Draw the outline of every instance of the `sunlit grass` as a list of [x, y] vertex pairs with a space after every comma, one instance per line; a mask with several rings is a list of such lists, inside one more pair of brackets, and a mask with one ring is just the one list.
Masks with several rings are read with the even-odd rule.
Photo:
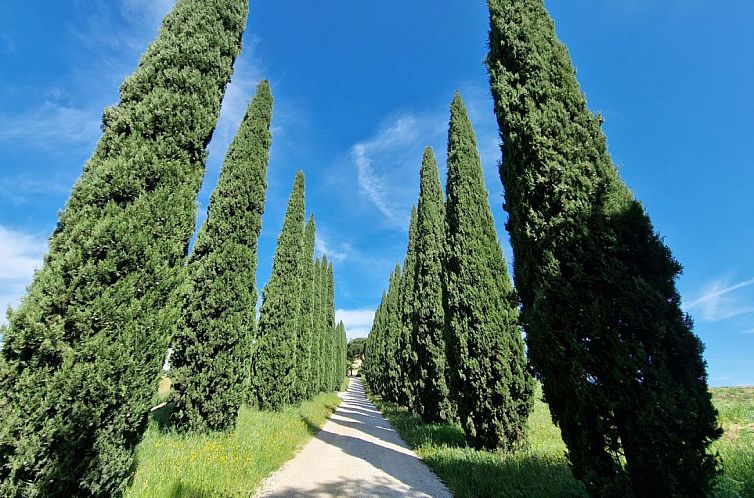
[[[572, 477], [565, 454], [566, 450], [558, 428], [552, 423], [548, 406], [538, 398], [529, 420], [529, 448], [514, 454], [480, 451], [467, 446], [462, 429], [454, 424], [421, 424], [420, 420], [402, 408], [372, 397], [381, 410], [402, 436], [457, 497], [534, 497], [538, 498], [561, 497], [587, 497], [584, 486]], [[726, 433], [713, 447], [713, 451], [719, 451], [723, 460], [724, 472], [716, 483], [714, 496], [718, 498], [728, 497], [754, 498], [754, 388], [723, 388], [712, 390], [714, 403], [720, 412], [720, 421]]]
[[722, 388], [712, 389], [713, 401], [719, 412], [720, 422], [725, 432], [721, 439], [715, 443], [713, 448], [719, 452], [723, 460], [724, 475], [718, 480], [717, 495], [721, 497], [734, 496], [738, 495], [744, 498], [754, 498], [754, 387]]
[[137, 466], [133, 482], [125, 496], [129, 498], [172, 498], [249, 497], [263, 479], [292, 457], [299, 448], [321, 427], [341, 400], [334, 394], [320, 394], [312, 400], [279, 412], [267, 412], [244, 407], [240, 409], [235, 431], [227, 434], [199, 435], [185, 435], [161, 428], [156, 416], [137, 451]]

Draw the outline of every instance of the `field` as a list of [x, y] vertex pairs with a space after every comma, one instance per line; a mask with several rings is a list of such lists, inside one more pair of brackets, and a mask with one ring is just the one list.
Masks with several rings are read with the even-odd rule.
[[[203, 435], [185, 435], [166, 429], [164, 422], [166, 412], [157, 411], [143, 440], [137, 450], [136, 472], [125, 498], [217, 498], [248, 497], [264, 478], [292, 457], [324, 423], [340, 402], [336, 394], [319, 394], [312, 400], [276, 413], [256, 410], [245, 407], [241, 408], [235, 430], [227, 434]], [[160, 387], [161, 396], [165, 398], [170, 383], [164, 380]]]
[[[529, 421], [530, 448], [513, 455], [475, 450], [467, 446], [461, 428], [451, 424], [421, 424], [419, 419], [398, 406], [373, 399], [402, 436], [446, 484], [456, 497], [528, 497], [547, 498], [586, 497], [585, 488], [571, 475], [565, 455], [565, 446], [556, 427], [552, 423], [547, 405], [538, 398]], [[720, 420], [726, 434], [714, 445], [714, 450], [720, 452], [724, 463], [724, 472], [717, 481], [714, 494], [715, 498], [754, 498], [754, 388], [720, 388], [712, 390], [714, 402], [720, 413]]]

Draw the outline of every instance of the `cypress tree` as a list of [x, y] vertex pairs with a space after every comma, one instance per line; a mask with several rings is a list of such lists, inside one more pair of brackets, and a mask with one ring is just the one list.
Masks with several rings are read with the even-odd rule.
[[315, 327], [318, 335], [318, 351], [317, 372], [319, 387], [319, 392], [326, 392], [329, 387], [328, 372], [327, 368], [328, 362], [328, 337], [326, 324], [327, 282], [327, 259], [325, 254], [317, 263], [318, 268], [317, 283], [317, 314]]
[[315, 371], [314, 366], [316, 350], [314, 342], [318, 339], [315, 330], [315, 291], [314, 286], [315, 282], [314, 257], [316, 224], [312, 214], [305, 226], [304, 237], [304, 244], [302, 254], [302, 298], [300, 318], [297, 356], [298, 362], [299, 382], [298, 393], [301, 399], [307, 398], [316, 393], [314, 383]]
[[383, 326], [387, 295], [386, 291], [383, 290], [380, 303], [376, 310], [371, 329], [367, 339], [364, 364], [362, 368], [365, 381], [369, 386], [372, 392], [381, 396], [383, 395], [384, 378], [383, 371], [384, 364], [382, 356], [384, 339], [384, 331]]
[[336, 366], [337, 366], [336, 373], [336, 390], [339, 391], [344, 379], [346, 375], [346, 351], [347, 341], [344, 323], [341, 320], [336, 327], [337, 350], [338, 354]]
[[460, 421], [476, 447], [514, 449], [524, 441], [527, 418], [532, 406], [533, 380], [527, 371], [523, 340], [518, 324], [517, 302], [494, 226], [474, 132], [460, 95], [456, 94], [452, 103], [448, 144], [448, 165], [446, 219], [448, 245], [446, 279], [446, 318], [453, 385]]
[[510, 233], [516, 261], [515, 277], [522, 303], [522, 321], [526, 331], [530, 359], [540, 379], [555, 422], [560, 426], [576, 478], [582, 479], [593, 496], [706, 496], [716, 469], [716, 458], [707, 452], [709, 444], [721, 435], [708, 389], [701, 341], [692, 333], [692, 321], [680, 310], [680, 299], [674, 283], [682, 268], [654, 230], [649, 218], [620, 178], [608, 152], [600, 118], [589, 112], [567, 51], [558, 39], [542, 0], [489, 0], [491, 30], [488, 65], [496, 113], [504, 145], [500, 175], [505, 188]]
[[398, 403], [406, 407], [414, 406], [415, 392], [415, 387], [412, 382], [412, 373], [417, 367], [416, 357], [412, 347], [414, 330], [414, 315], [415, 293], [417, 251], [416, 245], [417, 233], [417, 215], [416, 208], [412, 207], [410, 218], [407, 253], [404, 262], [398, 297], [398, 313], [399, 317], [398, 346], [399, 378], [396, 394]]
[[424, 152], [420, 178], [420, 190], [417, 214], [416, 241], [416, 277], [413, 310], [414, 329], [412, 347], [416, 357], [416, 365], [411, 373], [413, 388], [416, 395], [413, 409], [427, 423], [449, 421], [454, 417], [448, 389], [443, 300], [443, 262], [445, 255], [445, 205], [436, 160], [431, 148], [427, 147]]
[[193, 231], [196, 209], [194, 202], [203, 177], [206, 148], [218, 118], [222, 96], [240, 48], [248, 7], [246, 0], [203, 1], [179, 0], [164, 22], [158, 38], [144, 54], [137, 69], [120, 88], [120, 103], [104, 112], [103, 135], [58, 220], [43, 267], [37, 272], [22, 305], [10, 315], [4, 338], [0, 378], [0, 496], [114, 496], [123, 491], [133, 460], [133, 452], [146, 427], [149, 408], [168, 343], [173, 317], [163, 312], [184, 260]]
[[399, 342], [402, 329], [402, 319], [400, 311], [400, 286], [402, 274], [400, 265], [397, 265], [391, 277], [388, 289], [387, 300], [383, 325], [384, 329], [384, 338], [382, 355], [384, 374], [383, 394], [385, 399], [392, 402], [399, 402], [398, 394], [401, 387], [401, 376], [399, 356]]
[[280, 409], [283, 405], [294, 401], [297, 384], [297, 355], [302, 285], [302, 258], [304, 239], [304, 218], [305, 214], [304, 193], [304, 175], [300, 170], [296, 175], [274, 257], [272, 271], [269, 281], [264, 290], [260, 313], [259, 330], [253, 364], [255, 391], [258, 404], [262, 409]]
[[329, 391], [334, 391], [338, 390], [336, 365], [337, 359], [337, 346], [335, 317], [334, 294], [334, 275], [332, 262], [329, 262], [326, 266], [327, 271], [326, 276], [326, 306], [325, 310], [326, 314], [325, 318], [326, 320], [325, 329], [327, 336], [327, 372]]
[[238, 409], [245, 399], [248, 388], [251, 341], [255, 330], [257, 293], [254, 285], [257, 265], [257, 245], [264, 209], [267, 170], [271, 137], [269, 129], [272, 115], [272, 98], [268, 82], [263, 80], [259, 85], [239, 130], [229, 148], [217, 186], [211, 197], [206, 221], [200, 230], [186, 269], [186, 276], [179, 290], [177, 304], [180, 310], [176, 331], [173, 337], [171, 362], [175, 407], [171, 417], [179, 428], [200, 431], [212, 430], [223, 431], [233, 427]]

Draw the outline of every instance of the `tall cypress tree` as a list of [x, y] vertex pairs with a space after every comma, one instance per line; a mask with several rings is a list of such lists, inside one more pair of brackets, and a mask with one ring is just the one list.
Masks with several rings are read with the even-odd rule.
[[297, 355], [302, 285], [302, 265], [301, 256], [304, 243], [304, 219], [305, 215], [304, 192], [304, 175], [300, 170], [296, 175], [274, 257], [271, 276], [264, 290], [260, 313], [259, 332], [253, 362], [255, 392], [258, 404], [262, 409], [280, 409], [283, 405], [294, 401], [297, 384]]
[[416, 241], [416, 278], [413, 301], [414, 325], [412, 348], [416, 356], [416, 364], [411, 373], [413, 388], [416, 395], [413, 408], [421, 417], [424, 422], [431, 423], [452, 420], [453, 412], [448, 389], [443, 299], [443, 266], [445, 254], [445, 204], [436, 161], [432, 149], [427, 147], [424, 152], [420, 176], [420, 190], [417, 214]]
[[518, 324], [517, 301], [498, 239], [490, 209], [475, 135], [460, 95], [456, 94], [452, 103], [448, 142], [447, 217], [446, 317], [453, 386], [460, 419], [467, 433], [477, 447], [514, 449], [524, 441], [527, 418], [532, 406], [533, 380], [527, 371], [523, 340]]
[[178, 293], [179, 318], [172, 342], [173, 351], [171, 361], [175, 408], [172, 417], [178, 427], [190, 430], [226, 430], [233, 427], [238, 409], [245, 399], [248, 388], [251, 342], [255, 330], [257, 293], [254, 285], [257, 265], [257, 247], [264, 209], [267, 170], [271, 140], [272, 95], [267, 80], [259, 85], [239, 130], [229, 148], [217, 186], [211, 197], [206, 221], [200, 230], [186, 269], [186, 276]]
[[341, 320], [336, 327], [336, 346], [337, 355], [335, 364], [336, 366], [336, 374], [335, 378], [336, 382], [336, 391], [339, 391], [346, 373], [345, 368], [346, 363], [345, 354], [345, 328], [343, 323]]
[[654, 230], [645, 211], [622, 182], [608, 152], [598, 117], [589, 112], [566, 49], [559, 41], [542, 0], [489, 0], [491, 29], [488, 65], [496, 113], [504, 143], [501, 176], [505, 189], [510, 233], [515, 256], [515, 278], [523, 305], [522, 314], [531, 361], [541, 379], [555, 422], [560, 426], [576, 477], [584, 481], [593, 496], [705, 496], [716, 467], [716, 458], [706, 452], [710, 443], [721, 435], [708, 391], [701, 343], [692, 331], [692, 322], [681, 310], [675, 280], [682, 268]]
[[334, 275], [332, 262], [327, 263], [326, 284], [326, 323], [325, 328], [327, 335], [328, 352], [327, 353], [327, 371], [329, 391], [335, 391], [338, 389], [337, 380], [336, 364], [337, 360], [337, 344], [335, 318], [334, 291]]
[[164, 22], [158, 38], [145, 52], [135, 73], [120, 88], [120, 103], [104, 112], [103, 135], [58, 220], [42, 269], [36, 273], [25, 300], [10, 316], [4, 335], [0, 378], [0, 496], [110, 496], [120, 494], [133, 461], [133, 452], [146, 426], [149, 407], [167, 347], [172, 318], [162, 311], [176, 282], [193, 230], [196, 211], [195, 200], [203, 176], [206, 148], [218, 118], [222, 96], [240, 48], [248, 7], [246, 0], [203, 1], [179, 0]]
[[400, 265], [397, 265], [391, 277], [389, 285], [384, 319], [383, 348], [381, 354], [384, 376], [383, 396], [387, 401], [398, 402], [398, 394], [401, 387], [401, 376], [399, 356], [399, 342], [402, 329], [402, 317], [400, 311], [400, 290], [402, 274]]
[[410, 218], [407, 250], [404, 262], [398, 294], [398, 312], [400, 324], [398, 334], [398, 353], [399, 375], [398, 385], [396, 393], [397, 402], [403, 406], [410, 407], [414, 405], [415, 387], [412, 382], [412, 373], [417, 367], [416, 357], [412, 347], [414, 330], [414, 313], [417, 251], [416, 245], [417, 231], [417, 215], [416, 208], [412, 207]]
[[314, 217], [312, 214], [305, 226], [303, 251], [302, 252], [302, 299], [300, 316], [297, 358], [298, 362], [299, 382], [298, 393], [302, 400], [316, 393], [314, 385], [316, 353], [315, 343], [318, 339], [315, 329], [315, 273], [314, 266], [315, 234], [316, 230]]
[[367, 339], [364, 364], [362, 369], [365, 380], [373, 393], [383, 396], [384, 376], [384, 364], [382, 356], [384, 349], [384, 330], [383, 326], [387, 297], [387, 292], [383, 290], [380, 303], [376, 310], [371, 329]]
[[316, 287], [317, 301], [317, 310], [315, 327], [318, 338], [318, 353], [317, 364], [318, 392], [324, 392], [328, 390], [329, 384], [327, 373], [327, 338], [328, 338], [326, 325], [327, 279], [327, 259], [325, 255], [316, 262], [317, 270]]

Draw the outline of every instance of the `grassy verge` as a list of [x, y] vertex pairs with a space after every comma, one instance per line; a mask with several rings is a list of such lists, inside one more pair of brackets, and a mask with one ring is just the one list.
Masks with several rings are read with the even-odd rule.
[[289, 459], [321, 427], [341, 400], [334, 394], [319, 394], [313, 400], [276, 412], [266, 412], [244, 407], [240, 410], [236, 428], [233, 432], [226, 434], [200, 435], [184, 435], [163, 429], [160, 413], [155, 417], [137, 451], [137, 468], [132, 484], [126, 494], [126, 498], [210, 498], [248, 497], [260, 484], [263, 479]]
[[724, 472], [720, 479], [716, 490], [719, 497], [733, 497], [754, 498], [754, 387], [740, 388], [722, 388], [712, 389], [713, 401], [719, 412], [721, 424], [725, 432], [721, 439], [715, 443], [714, 449], [719, 451], [723, 460]]
[[[371, 397], [385, 416], [407, 442], [458, 498], [475, 497], [516, 497], [559, 498], [587, 496], [583, 485], [572, 477], [565, 454], [566, 449], [559, 432], [551, 420], [548, 406], [538, 398], [529, 421], [529, 449], [513, 454], [479, 451], [467, 446], [461, 427], [451, 424], [422, 424], [418, 417], [411, 415], [403, 408]], [[754, 498], [754, 388], [713, 389], [713, 400], [720, 413], [720, 420], [727, 434], [713, 447], [722, 455], [725, 471], [717, 483], [714, 496], [719, 498], [730, 497]]]

